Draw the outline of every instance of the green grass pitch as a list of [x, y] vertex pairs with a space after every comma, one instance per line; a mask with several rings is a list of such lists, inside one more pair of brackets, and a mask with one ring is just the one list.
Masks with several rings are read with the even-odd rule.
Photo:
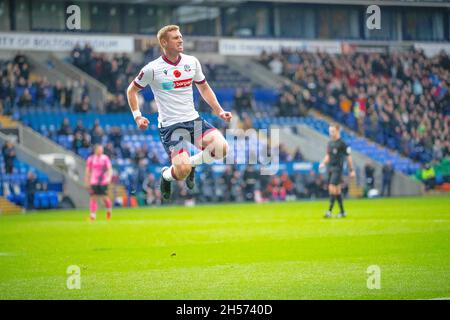
[[[76, 211], [56, 212], [42, 212], [25, 215], [0, 217], [0, 299], [425, 299], [450, 297], [450, 198], [437, 197], [345, 201], [348, 218], [327, 220], [321, 218], [328, 201], [261, 204], [240, 204], [192, 207], [175, 207], [115, 210], [112, 221], [106, 221], [103, 210], [98, 212], [98, 220], [93, 223], [87, 221], [87, 212]], [[367, 285], [367, 268], [372, 265], [380, 266], [381, 289], [368, 290]], [[80, 266], [81, 288], [73, 290], [67, 288], [67, 268], [71, 265]]]

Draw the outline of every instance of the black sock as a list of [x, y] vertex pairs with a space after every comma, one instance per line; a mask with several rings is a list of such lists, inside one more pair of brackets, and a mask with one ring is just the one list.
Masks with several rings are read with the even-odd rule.
[[340, 194], [336, 196], [336, 198], [338, 202], [340, 208], [340, 212], [342, 213], [346, 212], [344, 210], [343, 203], [343, 199], [341, 194]]
[[329, 208], [329, 212], [332, 212], [334, 204], [336, 197], [335, 195], [330, 195], [330, 201]]

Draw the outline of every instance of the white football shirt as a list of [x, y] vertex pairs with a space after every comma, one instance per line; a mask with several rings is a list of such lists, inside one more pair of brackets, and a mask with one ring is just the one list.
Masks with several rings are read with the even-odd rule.
[[205, 77], [198, 59], [193, 56], [180, 53], [178, 60], [174, 62], [169, 61], [164, 55], [152, 61], [142, 68], [139, 74], [134, 80], [134, 84], [141, 89], [148, 85], [150, 86], [153, 93], [158, 110], [158, 125], [165, 127], [177, 123], [194, 120], [200, 116], [195, 109], [193, 98], [193, 82], [200, 84], [206, 81]]

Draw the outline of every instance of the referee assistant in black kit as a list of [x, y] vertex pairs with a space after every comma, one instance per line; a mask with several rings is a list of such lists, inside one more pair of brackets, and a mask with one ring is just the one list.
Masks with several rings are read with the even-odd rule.
[[351, 150], [344, 141], [340, 138], [340, 127], [336, 123], [329, 126], [329, 133], [331, 140], [328, 144], [326, 156], [320, 164], [319, 168], [324, 168], [326, 165], [328, 169], [328, 187], [330, 199], [330, 203], [329, 208], [324, 217], [329, 219], [332, 215], [332, 212], [335, 201], [337, 200], [340, 208], [340, 212], [337, 217], [340, 218], [346, 217], [345, 211], [343, 205], [343, 201], [341, 193], [341, 189], [343, 174], [343, 166], [346, 157], [348, 162], [349, 175], [351, 178], [355, 177], [355, 173], [352, 158], [350, 154]]

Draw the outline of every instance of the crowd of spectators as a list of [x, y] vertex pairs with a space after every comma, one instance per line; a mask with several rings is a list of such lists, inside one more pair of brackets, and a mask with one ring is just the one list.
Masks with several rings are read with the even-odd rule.
[[[106, 102], [105, 111], [109, 113], [123, 112], [128, 110], [128, 105], [125, 94], [127, 88], [130, 82], [135, 78], [143, 64], [132, 61], [130, 56], [124, 53], [120, 54], [109, 55], [105, 53], [100, 53], [93, 51], [92, 47], [87, 42], [83, 47], [78, 44], [73, 48], [70, 58], [73, 65], [77, 67], [102, 83], [106, 86], [109, 92], [113, 94]], [[159, 53], [158, 47], [150, 46], [144, 53], [144, 61], [149, 61], [155, 58]]]
[[[327, 187], [325, 177], [312, 171], [305, 174], [298, 173], [291, 175], [284, 173], [273, 176], [261, 175], [252, 165], [248, 165], [244, 171], [239, 171], [236, 166], [228, 165], [220, 176], [214, 175], [210, 166], [202, 166], [203, 171], [198, 174], [197, 186], [194, 191], [187, 190], [182, 182], [174, 182], [174, 198], [177, 203], [184, 204], [190, 201], [201, 203], [207, 202], [252, 201], [260, 202], [268, 200], [275, 201], [282, 201], [301, 198], [319, 198], [327, 196]], [[120, 127], [112, 127], [106, 132], [97, 120], [91, 128], [86, 128], [80, 120], [73, 129], [70, 125], [69, 120], [64, 119], [56, 134], [71, 137], [73, 151], [79, 153], [81, 149], [90, 149], [93, 144], [100, 143], [104, 145], [104, 152], [113, 160], [127, 160], [134, 169], [127, 172], [124, 183], [128, 188], [129, 195], [136, 196], [141, 204], [156, 205], [161, 203], [161, 195], [159, 189], [159, 180], [148, 169], [153, 166], [161, 166], [165, 164], [157, 154], [151, 150], [144, 144], [136, 148], [124, 142]], [[298, 148], [292, 153], [288, 152], [286, 146], [281, 144], [279, 150], [280, 162], [295, 161], [304, 161], [303, 155]], [[116, 180], [124, 177], [123, 173], [115, 171]]]
[[136, 148], [129, 143], [124, 141], [122, 131], [120, 127], [111, 127], [106, 130], [101, 126], [100, 122], [96, 120], [91, 128], [86, 128], [80, 119], [74, 128], [72, 128], [68, 118], [65, 118], [58, 129], [52, 134], [56, 135], [48, 137], [56, 141], [58, 137], [64, 136], [67, 137], [70, 144], [69, 148], [74, 152], [82, 156], [90, 153], [92, 147], [96, 144], [100, 144], [104, 145], [104, 152], [112, 159], [131, 159], [137, 167], [143, 159], [146, 165], [161, 165], [161, 159], [157, 153], [149, 149], [145, 143]]
[[90, 75], [102, 83], [105, 84], [109, 92], [116, 94], [125, 92], [129, 82], [129, 77], [135, 76], [139, 66], [138, 66], [131, 62], [130, 57], [126, 54], [116, 54], [110, 58], [106, 53], [98, 53], [93, 51], [92, 47], [87, 43], [83, 48], [77, 44], [71, 52], [71, 59], [73, 64], [77, 67]]
[[442, 158], [440, 161], [435, 161], [431, 163], [424, 164], [421, 169], [416, 172], [416, 178], [424, 183], [426, 190], [430, 190], [435, 188], [437, 186], [441, 186], [446, 190], [450, 190], [450, 158]]
[[[174, 181], [173, 186], [173, 202], [184, 205], [198, 203], [245, 202], [288, 201], [299, 199], [307, 199], [324, 198], [328, 196], [327, 185], [324, 176], [312, 170], [307, 173], [297, 173], [290, 175], [286, 172], [271, 176], [260, 175], [253, 165], [248, 165], [243, 171], [239, 171], [235, 165], [227, 165], [222, 173], [217, 175], [213, 173], [211, 166], [204, 166], [201, 173], [196, 174], [197, 179], [196, 187], [192, 191], [186, 188], [184, 181]], [[130, 176], [129, 193], [137, 197], [140, 204], [147, 205], [157, 205], [163, 203], [159, 189], [159, 181], [153, 173], [147, 173], [143, 167]], [[345, 193], [349, 189], [345, 187]]]
[[[85, 72], [105, 85], [109, 92], [112, 94], [105, 103], [104, 110], [108, 113], [112, 113], [129, 111], [125, 93], [128, 86], [138, 74], [140, 69], [147, 63], [155, 59], [161, 55], [159, 46], [150, 45], [143, 53], [143, 59], [133, 60], [131, 56], [127, 54], [108, 54], [95, 52], [89, 44], [85, 44], [84, 46], [76, 45], [73, 49], [70, 56], [70, 60], [73, 65]], [[245, 81], [242, 75], [233, 73], [226, 65], [219, 65], [206, 61], [202, 63], [202, 70], [212, 87], [224, 85], [224, 83], [236, 85], [235, 83]], [[237, 112], [255, 110], [254, 100], [251, 96], [251, 87], [246, 87], [242, 90], [238, 89], [235, 104]], [[200, 98], [199, 111], [210, 111], [210, 107], [205, 102]], [[156, 111], [153, 107], [151, 111]]]
[[52, 83], [45, 77], [38, 76], [31, 73], [29, 64], [25, 56], [19, 53], [15, 56], [13, 60], [9, 60], [0, 62], [0, 111], [7, 115], [11, 115], [17, 108], [39, 107], [62, 108], [69, 111], [82, 112], [92, 111], [92, 107], [89, 98], [89, 91], [87, 86], [84, 81], [69, 81], [65, 84], [58, 80]]
[[361, 134], [406, 156], [423, 163], [438, 161], [450, 155], [450, 58], [447, 53], [442, 52], [434, 57], [427, 57], [422, 51], [413, 50], [406, 52], [399, 52], [390, 54], [370, 53], [333, 54], [286, 51], [270, 54], [263, 52], [259, 58], [260, 62], [277, 74], [285, 76], [292, 81], [284, 83], [281, 89], [282, 93], [279, 104], [279, 115], [285, 116], [302, 115], [312, 107], [316, 108], [338, 120]]
[[[272, 176], [261, 175], [253, 165], [247, 165], [244, 171], [239, 171], [235, 165], [226, 165], [222, 173], [216, 175], [209, 164], [201, 167], [201, 171], [196, 174], [197, 181], [196, 188], [192, 191], [187, 189], [183, 181], [174, 182], [173, 198], [175, 203], [182, 204], [223, 202], [245, 202], [284, 201], [298, 199], [319, 198], [327, 196], [327, 187], [325, 177], [312, 170], [306, 174], [297, 173], [290, 176], [285, 172]], [[134, 158], [135, 170], [129, 172], [126, 183], [129, 195], [137, 197], [140, 204], [149, 205], [157, 205], [163, 203], [159, 189], [159, 178], [148, 171], [148, 165], [162, 165], [156, 161], [153, 161], [145, 149], [141, 154], [137, 152]], [[303, 157], [299, 149], [295, 151], [294, 156], [287, 155], [283, 161], [302, 161]]]

